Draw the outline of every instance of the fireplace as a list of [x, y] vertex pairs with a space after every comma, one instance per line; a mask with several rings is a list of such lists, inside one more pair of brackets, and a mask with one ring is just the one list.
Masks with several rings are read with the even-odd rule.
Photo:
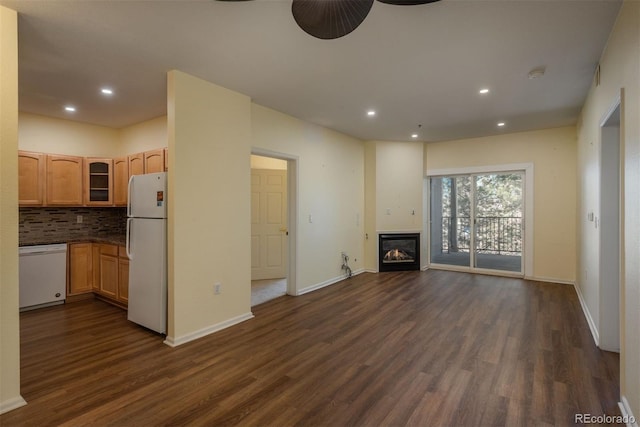
[[379, 234], [379, 272], [392, 271], [420, 270], [420, 233], [394, 233], [392, 234]]

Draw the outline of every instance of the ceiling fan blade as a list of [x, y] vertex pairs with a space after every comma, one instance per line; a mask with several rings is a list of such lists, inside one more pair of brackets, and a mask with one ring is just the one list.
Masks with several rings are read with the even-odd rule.
[[296, 22], [304, 31], [313, 36], [320, 39], [335, 39], [350, 33], [362, 23], [368, 14], [373, 4], [373, 0], [293, 0], [292, 5], [292, 13]]
[[436, 2], [441, 0], [377, 0], [383, 3], [394, 5], [418, 5], [432, 3]]

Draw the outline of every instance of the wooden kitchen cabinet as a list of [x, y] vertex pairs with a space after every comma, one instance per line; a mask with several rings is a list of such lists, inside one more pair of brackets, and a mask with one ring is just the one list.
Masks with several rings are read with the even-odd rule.
[[92, 292], [93, 274], [92, 247], [92, 243], [77, 243], [68, 245], [68, 284], [67, 295], [70, 296]]
[[75, 156], [58, 155], [46, 154], [46, 204], [52, 206], [79, 206], [83, 204], [83, 158]]
[[168, 148], [161, 148], [118, 158], [87, 158], [75, 156], [18, 151], [19, 179], [19, 206], [127, 206], [128, 180], [133, 175], [166, 171], [168, 167]]
[[129, 171], [128, 167], [129, 165], [127, 157], [120, 157], [113, 160], [114, 179], [113, 182], [113, 200], [115, 206], [127, 206], [128, 187]]
[[105, 296], [115, 299], [117, 298], [118, 290], [118, 281], [119, 277], [118, 270], [117, 246], [114, 245], [100, 244], [100, 287], [99, 292]]
[[124, 247], [112, 244], [94, 243], [94, 255], [99, 259], [98, 264], [94, 271], [94, 275], [99, 287], [92, 289], [98, 296], [103, 297], [107, 301], [126, 308], [128, 301], [128, 287], [129, 261]]
[[119, 247], [118, 268], [119, 275], [118, 282], [118, 294], [117, 299], [124, 304], [128, 304], [129, 274], [129, 260], [127, 256], [125, 247]]
[[128, 176], [129, 178], [134, 175], [141, 175], [145, 173], [144, 164], [145, 162], [144, 157], [144, 153], [138, 153], [136, 154], [130, 155], [127, 157], [128, 161]]
[[19, 184], [19, 206], [41, 206], [44, 202], [45, 178], [45, 155], [41, 153], [28, 152], [24, 151], [18, 151], [18, 158]]
[[113, 204], [113, 160], [102, 158], [84, 158], [84, 204], [88, 206], [109, 206]]
[[91, 244], [92, 256], [92, 292], [99, 292], [100, 286], [100, 244]]
[[168, 171], [168, 148], [163, 148], [164, 158], [164, 171]]
[[163, 149], [159, 149], [155, 150], [149, 151], [144, 152], [144, 169], [145, 173], [153, 173], [162, 172], [165, 170], [164, 151]]

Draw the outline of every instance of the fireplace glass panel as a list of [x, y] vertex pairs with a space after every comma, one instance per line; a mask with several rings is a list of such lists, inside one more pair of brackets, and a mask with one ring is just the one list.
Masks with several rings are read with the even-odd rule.
[[420, 234], [381, 234], [379, 237], [379, 271], [407, 270], [419, 270], [419, 250]]
[[411, 263], [415, 261], [416, 246], [414, 240], [387, 240], [383, 241], [382, 249], [384, 254], [382, 259], [383, 263]]

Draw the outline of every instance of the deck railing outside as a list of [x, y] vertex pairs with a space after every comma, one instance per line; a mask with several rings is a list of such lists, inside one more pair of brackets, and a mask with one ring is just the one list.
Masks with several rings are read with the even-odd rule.
[[[522, 217], [477, 217], [475, 226], [476, 230], [475, 245], [478, 252], [487, 254], [510, 255], [519, 255], [522, 251]], [[465, 252], [470, 252], [470, 217], [455, 217], [455, 229], [452, 228], [452, 217], [442, 217], [442, 253]], [[451, 243], [450, 235], [454, 231], [456, 239]]]

